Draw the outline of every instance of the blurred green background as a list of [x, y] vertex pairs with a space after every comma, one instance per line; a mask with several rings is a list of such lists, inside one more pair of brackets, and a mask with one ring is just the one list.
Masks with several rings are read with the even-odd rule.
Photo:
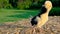
[[[13, 21], [17, 21], [18, 20], [30, 18], [32, 16], [34, 16], [38, 14], [40, 10], [40, 9], [46, 0], [0, 0], [0, 23]], [[52, 10], [50, 11], [49, 16], [60, 16], [60, 0], [49, 0], [52, 2], [53, 6]]]

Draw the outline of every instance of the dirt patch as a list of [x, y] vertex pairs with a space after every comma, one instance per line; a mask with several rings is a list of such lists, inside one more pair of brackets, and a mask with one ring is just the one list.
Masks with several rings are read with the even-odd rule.
[[30, 19], [22, 19], [21, 21], [11, 22], [7, 22], [4, 24], [0, 25], [0, 34], [60, 34], [60, 16], [49, 16], [49, 19], [47, 23], [41, 28], [40, 27], [40, 32], [39, 33], [33, 32], [34, 28], [33, 29], [30, 23]]

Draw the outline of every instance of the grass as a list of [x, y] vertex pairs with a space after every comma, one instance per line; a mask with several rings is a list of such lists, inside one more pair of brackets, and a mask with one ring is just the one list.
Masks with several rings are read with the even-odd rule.
[[0, 23], [7, 22], [20, 20], [26, 18], [30, 18], [28, 17], [35, 16], [38, 12], [38, 10], [20, 10], [8, 9], [0, 9]]
[[56, 7], [52, 8], [52, 9], [49, 14], [51, 16], [60, 16], [60, 7]]
[[[38, 15], [37, 14], [39, 10], [22, 10], [10, 9], [0, 9], [0, 23], [6, 22], [15, 21], [28, 18], [32, 16]], [[53, 8], [50, 12], [49, 15], [53, 15], [51, 16], [56, 15], [58, 15], [56, 16], [60, 15], [60, 8], [58, 7]]]

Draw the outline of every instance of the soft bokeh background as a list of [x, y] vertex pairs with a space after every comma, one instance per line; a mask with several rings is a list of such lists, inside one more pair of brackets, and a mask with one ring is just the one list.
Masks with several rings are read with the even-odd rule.
[[[6, 22], [15, 21], [27, 18], [31, 18], [29, 17], [34, 16], [38, 14], [40, 10], [40, 9], [46, 0], [0, 0], [0, 23]], [[51, 16], [60, 16], [60, 0], [49, 0], [52, 2], [53, 6], [53, 7], [49, 14]]]
[[[32, 17], [36, 16], [40, 11], [40, 9], [46, 0], [0, 0], [0, 34], [34, 34], [32, 33], [36, 34], [37, 33], [32, 31], [35, 29], [31, 26], [31, 22], [30, 22]], [[38, 30], [41, 31], [37, 34], [60, 34], [60, 0], [49, 0], [52, 2], [53, 6], [53, 7], [49, 14], [49, 19], [48, 17], [49, 20]]]

